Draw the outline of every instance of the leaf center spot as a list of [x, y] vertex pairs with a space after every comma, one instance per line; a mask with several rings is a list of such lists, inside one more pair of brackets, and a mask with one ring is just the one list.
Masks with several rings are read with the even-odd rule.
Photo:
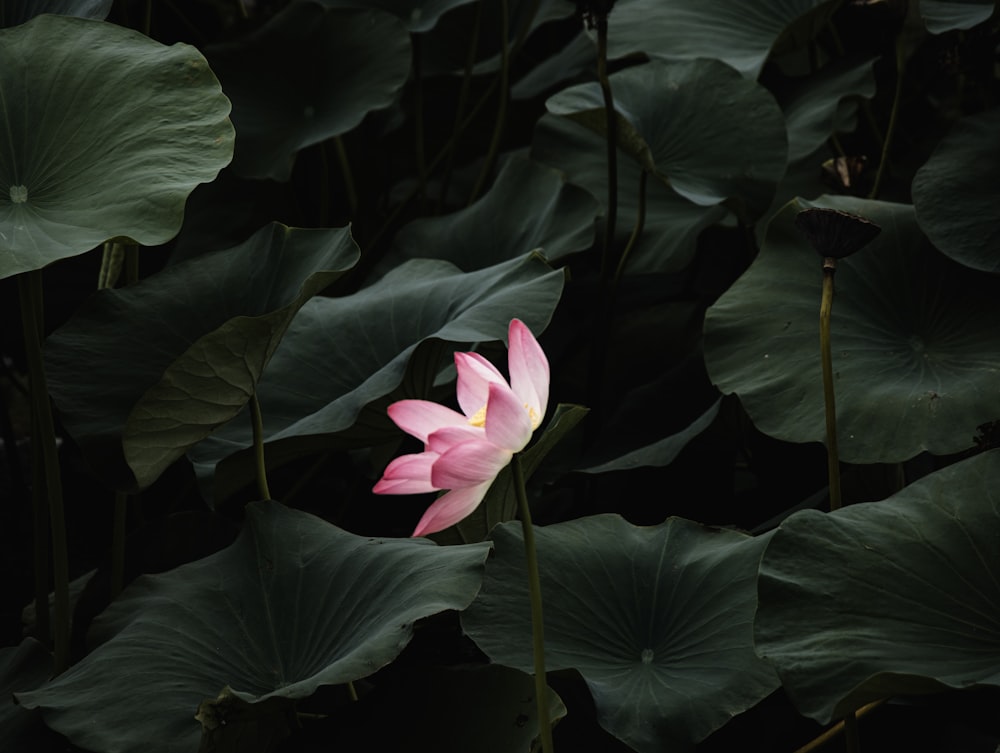
[[654, 652], [651, 648], [646, 648], [642, 650], [640, 657], [643, 664], [648, 664], [652, 663], [654, 656]]
[[28, 195], [27, 187], [23, 185], [12, 185], [9, 190], [10, 198], [13, 203], [26, 203]]

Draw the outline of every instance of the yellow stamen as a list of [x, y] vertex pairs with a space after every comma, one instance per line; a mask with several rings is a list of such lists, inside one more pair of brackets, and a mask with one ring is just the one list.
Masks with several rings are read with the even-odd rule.
[[485, 426], [487, 405], [484, 405], [472, 416], [468, 419], [468, 423], [473, 426], [480, 427]]
[[[473, 426], [478, 427], [484, 427], [486, 420], [487, 406], [485, 405], [474, 414], [468, 418], [468, 423]], [[540, 418], [536, 410], [525, 402], [524, 407], [528, 413], [532, 431], [538, 428], [540, 424]]]

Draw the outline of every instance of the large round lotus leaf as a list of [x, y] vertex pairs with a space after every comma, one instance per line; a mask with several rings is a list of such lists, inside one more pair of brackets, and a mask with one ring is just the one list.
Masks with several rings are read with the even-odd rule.
[[[682, 197], [658, 180], [647, 180], [646, 211], [643, 231], [631, 252], [627, 263], [626, 274], [676, 272], [686, 267], [695, 253], [699, 232], [726, 216], [726, 210], [721, 206], [699, 206]], [[569, 182], [584, 188], [606, 209], [608, 175], [605, 140], [598, 132], [566, 118], [544, 114], [536, 125], [530, 154], [533, 160], [555, 168], [565, 174]], [[616, 245], [623, 249], [632, 231], [639, 208], [639, 185], [642, 168], [619, 147], [617, 160], [618, 172]]]
[[[618, 122], [617, 129], [618, 144], [643, 167], [695, 204], [709, 207], [734, 197], [743, 201], [756, 216], [768, 206], [775, 186], [782, 176], [788, 154], [788, 145], [783, 114], [771, 94], [757, 83], [741, 77], [733, 68], [714, 59], [681, 61], [654, 60], [610, 76]], [[598, 83], [588, 83], [568, 88], [546, 100], [549, 112], [576, 120], [603, 135], [607, 132], [604, 100]]]
[[968, 267], [989, 272], [1000, 272], [1000, 138], [1000, 107], [961, 120], [938, 145], [930, 158], [915, 174], [912, 187], [913, 199], [919, 225], [936, 247], [951, 258]]
[[247, 510], [247, 527], [233, 545], [216, 554], [161, 575], [140, 577], [96, 620], [92, 629], [102, 644], [78, 664], [38, 690], [18, 696], [25, 708], [41, 708], [47, 724], [83, 747], [94, 750], [153, 753], [186, 753], [197, 748], [200, 727], [193, 717], [200, 704], [229, 686], [232, 696], [249, 703], [309, 697], [319, 686], [347, 683], [369, 675], [393, 660], [411, 639], [415, 620], [447, 610], [464, 609], [479, 589], [488, 545], [441, 547], [422, 539], [377, 539], [356, 536], [305, 513], [291, 510], [275, 502], [253, 503]]
[[37, 15], [46, 14], [54, 14], [101, 20], [106, 19], [114, 0], [0, 0], [0, 27], [9, 27], [24, 23]]
[[197, 184], [212, 180], [232, 157], [233, 129], [227, 117], [230, 106], [202, 55], [183, 43], [168, 48], [138, 33], [108, 23], [62, 16], [42, 15], [20, 26], [0, 31], [0, 197], [0, 278], [43, 267], [51, 262], [87, 251], [111, 237], [125, 236], [147, 246], [165, 242], [180, 230], [185, 198]]
[[873, 700], [894, 695], [1000, 683], [1000, 453], [994, 451], [962, 462], [920, 480], [885, 501], [853, 505], [830, 514], [804, 510], [783, 522], [768, 544], [761, 563], [755, 637], [757, 652], [775, 664], [784, 688], [801, 712], [825, 724]]
[[986, 21], [993, 15], [996, 7], [995, 0], [919, 0], [919, 7], [920, 13], [928, 30], [933, 34], [939, 34], [954, 30], [966, 30]]
[[570, 184], [555, 170], [527, 160], [515, 159], [506, 163], [488, 192], [472, 206], [449, 215], [417, 219], [404, 227], [395, 237], [394, 246], [406, 257], [436, 258], [445, 259], [465, 270], [479, 269], [516, 258], [539, 248], [546, 258], [552, 260], [589, 248], [594, 241], [594, 220], [599, 211], [596, 201], [583, 189]]
[[[816, 205], [843, 210], [867, 218], [883, 228], [871, 245], [837, 263], [832, 323], [832, 345], [841, 461], [857, 463], [900, 462], [927, 450], [936, 454], [956, 453], [972, 446], [977, 427], [1000, 416], [1000, 345], [995, 334], [1000, 330], [1000, 280], [965, 268], [938, 253], [920, 232], [911, 206], [844, 197], [823, 197]], [[826, 437], [819, 345], [819, 310], [822, 282], [821, 260], [793, 225], [796, 214], [811, 204], [793, 200], [771, 221], [760, 255], [747, 272], [706, 312], [704, 356], [710, 377], [724, 393], [737, 393], [755, 425], [763, 432], [791, 442], [821, 441]]]
[[[411, 357], [420, 345], [429, 341], [464, 344], [504, 339], [511, 318], [521, 318], [536, 335], [544, 330], [560, 298], [564, 276], [533, 254], [475, 272], [463, 273], [450, 263], [438, 260], [410, 260], [370, 286], [344, 298], [314, 298], [296, 316], [258, 386], [269, 462], [315, 451], [329, 441], [329, 435], [351, 428], [364, 407], [399, 388]], [[209, 477], [220, 460], [252, 445], [250, 419], [230, 422], [191, 450], [189, 454], [201, 476]], [[444, 362], [436, 359], [430, 366], [435, 375]], [[221, 487], [213, 492], [217, 500], [226, 494]]]
[[289, 179], [297, 151], [348, 131], [358, 125], [368, 112], [392, 105], [409, 74], [411, 59], [410, 36], [401, 22], [391, 14], [368, 10], [325, 10], [311, 1], [290, 4], [256, 32], [235, 42], [209, 47], [207, 54], [233, 104], [233, 121], [236, 125], [237, 141], [233, 169], [243, 177]]
[[651, 57], [661, 57], [670, 59], [715, 58], [725, 62], [749, 79], [756, 79], [776, 40], [793, 21], [832, 0], [773, 0], [749, 3], [744, 0], [618, 0], [609, 16], [608, 48], [610, 57], [621, 57], [641, 51]]
[[[600, 725], [641, 753], [689, 748], [779, 686], [773, 670], [755, 655], [752, 644], [752, 619], [756, 604], [756, 568], [768, 536], [753, 538], [737, 532], [709, 528], [675, 517], [656, 527], [635, 527], [616, 515], [598, 515], [535, 529], [542, 588], [547, 670], [577, 669], [593, 693]], [[525, 671], [533, 670], [531, 628], [523, 538], [520, 523], [504, 523], [493, 530], [495, 553], [488, 563], [482, 591], [462, 616], [463, 628], [493, 661]]]
[[108, 483], [124, 487], [150, 485], [164, 468], [215, 427], [236, 415], [247, 402], [256, 382], [293, 317], [306, 300], [332, 282], [353, 265], [360, 255], [348, 229], [293, 229], [273, 222], [237, 248], [204, 255], [174, 266], [123, 290], [101, 290], [81, 306], [71, 320], [48, 338], [45, 351], [50, 390], [64, 424]]

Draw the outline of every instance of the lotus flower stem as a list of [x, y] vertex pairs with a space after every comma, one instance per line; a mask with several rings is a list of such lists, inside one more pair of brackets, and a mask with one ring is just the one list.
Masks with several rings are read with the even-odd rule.
[[262, 501], [271, 499], [266, 473], [266, 466], [264, 454], [263, 426], [262, 415], [256, 391], [250, 396], [250, 403], [253, 432], [253, 440], [258, 491]]
[[617, 214], [617, 124], [612, 91], [607, 71], [608, 18], [606, 13], [594, 13], [594, 22], [596, 26], [598, 46], [597, 57], [597, 74], [603, 97], [606, 116], [606, 134], [608, 175], [607, 180], [608, 191], [606, 220], [604, 232], [601, 271], [602, 280], [611, 273], [614, 238]]
[[[99, 273], [98, 288], [112, 288], [117, 285], [123, 266], [125, 273], [125, 285], [134, 285], [138, 280], [138, 246], [130, 243], [126, 244], [108, 241], [104, 245], [101, 268]], [[127, 511], [129, 495], [121, 491], [116, 491], [113, 518], [111, 557], [111, 596], [115, 599], [124, 587], [125, 542], [127, 527]]]
[[870, 199], [875, 199], [878, 195], [888, 159], [899, 112], [902, 91], [905, 62], [905, 54], [903, 42], [899, 37], [896, 44], [896, 70], [897, 78], [889, 120], [882, 146], [882, 150], [879, 163], [873, 185], [868, 197]]
[[501, 60], [499, 80], [499, 99], [495, 125], [483, 166], [479, 174], [469, 199], [469, 204], [473, 203], [478, 197], [484, 188], [487, 180], [493, 169], [500, 146], [507, 115], [507, 109], [510, 92], [509, 78], [510, 68], [509, 20], [510, 13], [508, 0], [500, 0], [501, 16]]
[[540, 580], [536, 548], [521, 459], [519, 453], [512, 458], [512, 466], [515, 492], [517, 496], [524, 540], [529, 586], [529, 595], [531, 608], [535, 690], [539, 730], [543, 753], [553, 753], [552, 727], [549, 711], [544, 652], [544, 629]]
[[820, 313], [820, 338], [824, 396], [829, 484], [830, 494], [830, 509], [835, 510], [841, 508], [841, 491], [837, 435], [835, 393], [833, 378], [831, 338], [831, 319], [834, 289], [835, 259], [826, 258], [823, 267], [823, 283]]
[[[463, 129], [463, 120], [468, 103], [472, 79], [472, 73], [474, 68], [485, 1], [481, 0], [475, 4], [475, 13], [470, 30], [468, 32], [469, 41], [459, 94], [454, 116], [454, 121], [452, 129], [452, 139], [456, 144]], [[455, 149], [449, 149], [445, 166], [436, 208], [438, 214], [442, 213], [446, 203], [453, 173]]]
[[349, 213], [352, 220], [356, 221], [358, 206], [358, 197], [355, 183], [348, 156], [341, 136], [337, 136], [332, 139], [344, 182], [347, 195]]
[[[44, 471], [44, 485], [47, 493], [52, 541], [53, 575], [55, 596], [53, 628], [54, 640], [54, 672], [58, 675], [69, 666], [70, 613], [69, 608], [68, 545], [61, 479], [53, 420], [43, 362], [41, 344], [43, 332], [42, 316], [43, 304], [42, 277], [41, 269], [18, 275], [18, 283], [23, 332], [30, 379], [33, 414], [36, 418], [32, 427], [38, 432], [32, 439], [41, 446], [40, 466]], [[36, 467], [35, 481], [41, 479]], [[43, 608], [47, 609], [47, 598]]]
[[623, 275], [628, 258], [643, 230], [646, 213], [646, 198], [648, 174], [647, 170], [641, 170], [638, 195], [638, 209], [634, 227], [626, 246], [621, 255], [615, 272], [612, 295], [616, 294], [620, 280]]

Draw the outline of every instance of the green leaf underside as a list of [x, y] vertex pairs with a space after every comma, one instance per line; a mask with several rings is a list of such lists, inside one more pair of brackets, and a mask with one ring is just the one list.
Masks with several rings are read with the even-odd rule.
[[[832, 340], [840, 459], [852, 463], [900, 462], [927, 450], [940, 455], [971, 448], [978, 426], [1000, 415], [1000, 351], [995, 334], [1000, 328], [995, 302], [1000, 294], [1000, 281], [965, 269], [938, 253], [920, 232], [911, 206], [844, 197], [822, 197], [814, 205], [840, 209], [866, 218], [883, 227], [880, 235], [860, 252], [838, 262], [835, 280], [836, 294], [832, 315]], [[819, 442], [825, 437], [818, 315], [822, 281], [821, 261], [792, 223], [797, 212], [811, 204], [800, 200], [788, 204], [770, 223], [761, 253], [749, 270], [707, 311], [705, 325], [705, 358], [710, 378], [724, 393], [737, 393], [758, 430], [790, 442]]]
[[410, 36], [401, 22], [391, 14], [372, 10], [326, 10], [311, 2], [292, 3], [256, 32], [240, 42], [210, 47], [207, 54], [233, 104], [233, 120], [238, 134], [233, 169], [244, 177], [289, 180], [296, 154], [304, 148], [342, 134], [356, 127], [368, 112], [391, 106], [409, 75], [411, 60]]
[[[721, 206], [699, 206], [689, 201], [658, 180], [649, 180], [647, 185], [646, 214], [643, 231], [629, 257], [626, 273], [672, 272], [686, 267], [694, 255], [699, 231], [721, 220], [728, 212]], [[587, 190], [603, 207], [607, 200], [607, 172], [605, 140], [598, 132], [570, 119], [544, 114], [536, 125], [531, 152], [531, 158], [566, 173], [568, 181]], [[639, 206], [638, 191], [641, 167], [618, 147], [618, 218], [616, 242], [623, 248], [630, 235]]]
[[[310, 296], [332, 282], [356, 262], [359, 253], [348, 229], [293, 229], [273, 222], [237, 248], [204, 255], [168, 268], [128, 289], [99, 291], [79, 309], [74, 317], [47, 339], [46, 358], [50, 389], [67, 428], [110, 483], [125, 486], [150, 483], [172, 458], [178, 457], [218, 423], [234, 416], [243, 404], [294, 313]], [[135, 469], [124, 466], [126, 454]]]
[[701, 57], [720, 59], [749, 79], [757, 78], [776, 40], [793, 21], [830, 2], [830, 0], [771, 0], [765, 3], [747, 3], [742, 0], [619, 0], [609, 16], [608, 51], [610, 57], [615, 58], [642, 51], [651, 57], [687, 60]]
[[[463, 609], [479, 589], [487, 544], [442, 548], [422, 539], [377, 539], [355, 536], [312, 516], [269, 501], [249, 506], [247, 527], [234, 544], [219, 553], [164, 574], [139, 578], [93, 625], [102, 644], [78, 664], [37, 691], [19, 695], [26, 708], [40, 708], [48, 724], [80, 746], [100, 750], [178, 753], [195, 749], [200, 730], [193, 716], [201, 701], [215, 697], [225, 684], [241, 699], [254, 704], [275, 698], [294, 699], [309, 697], [320, 686], [346, 683], [369, 675], [393, 660], [410, 640], [415, 620], [449, 609]], [[157, 703], [135, 704], [139, 697], [155, 698]]]
[[[297, 444], [305, 454], [317, 450], [316, 439], [349, 429], [365, 406], [399, 388], [410, 356], [421, 343], [431, 339], [458, 344], [504, 339], [511, 318], [521, 318], [534, 333], [544, 330], [561, 295], [564, 273], [551, 270], [538, 255], [530, 255], [475, 272], [463, 273], [446, 261], [411, 260], [360, 292], [341, 298], [316, 298], [304, 306], [293, 321], [258, 386], [266, 442], [284, 445], [285, 456], [294, 455]], [[192, 449], [189, 455], [204, 478], [210, 478], [217, 463], [231, 454], [250, 447], [252, 439], [249, 421], [232, 421]]]
[[925, 25], [931, 34], [940, 34], [955, 30], [966, 30], [986, 21], [993, 15], [996, 7], [995, 0], [919, 0], [919, 9]]
[[590, 248], [594, 238], [594, 221], [598, 211], [597, 201], [582, 189], [569, 183], [555, 170], [527, 160], [511, 159], [504, 165], [491, 188], [482, 198], [466, 209], [444, 216], [417, 219], [401, 229], [394, 239], [394, 246], [407, 258], [436, 258], [448, 260], [464, 270], [480, 269], [516, 258], [539, 248], [546, 258], [553, 261], [569, 254]]
[[957, 123], [914, 177], [912, 189], [917, 220], [922, 230], [939, 250], [956, 261], [971, 268], [993, 273], [1000, 271], [1000, 165], [1000, 140], [994, 137], [1000, 130], [1000, 107], [989, 111], [965, 118]]
[[231, 107], [201, 53], [186, 44], [164, 46], [136, 32], [107, 22], [43, 14], [23, 25], [0, 31], [0, 134], [0, 247], [0, 279], [85, 252], [112, 237], [126, 237], [146, 246], [167, 242], [180, 229], [185, 199], [198, 183], [211, 181], [232, 157], [234, 131], [227, 117]]
[[823, 723], [836, 719], [868, 702], [892, 695], [985, 685], [1000, 686], [1000, 474], [1000, 452], [992, 451], [941, 470], [911, 485], [885, 501], [853, 505], [830, 514], [807, 511], [793, 515], [780, 525], [763, 555], [755, 636], [758, 653], [775, 664], [785, 689], [801, 712]]
[[[600, 725], [639, 752], [686, 749], [777, 688], [774, 672], [753, 653], [752, 618], [756, 603], [756, 565], [768, 537], [754, 538], [735, 532], [708, 528], [675, 517], [656, 527], [634, 527], [616, 515], [598, 515], [535, 529], [542, 584], [547, 670], [576, 669], [586, 681], [594, 697]], [[483, 589], [463, 615], [463, 628], [495, 662], [529, 671], [532, 666], [530, 616], [520, 523], [503, 523], [492, 530], [496, 553], [488, 563]]]
[[[758, 214], [766, 208], [776, 185], [784, 172], [788, 148], [783, 115], [770, 93], [718, 60], [702, 59], [676, 62], [657, 60], [627, 69], [610, 76], [618, 122], [618, 146], [643, 168], [667, 183], [676, 192], [699, 206], [711, 206], [732, 198], [740, 198]], [[603, 135], [607, 126], [601, 91], [597, 84], [584, 84], [568, 88], [548, 99], [546, 106], [549, 112], [575, 120]]]

